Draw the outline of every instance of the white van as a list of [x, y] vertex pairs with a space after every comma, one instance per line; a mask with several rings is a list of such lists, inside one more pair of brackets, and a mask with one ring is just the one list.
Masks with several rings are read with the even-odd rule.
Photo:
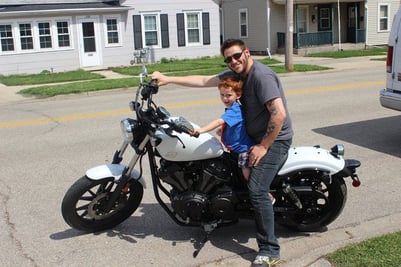
[[386, 88], [380, 91], [380, 102], [382, 106], [388, 108], [396, 110], [401, 111], [401, 7], [400, 7], [394, 18], [390, 35], [389, 37], [387, 54], [386, 73]]

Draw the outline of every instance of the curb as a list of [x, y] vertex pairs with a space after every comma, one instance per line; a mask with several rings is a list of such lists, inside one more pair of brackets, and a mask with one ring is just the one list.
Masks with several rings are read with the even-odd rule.
[[[352, 225], [336, 229], [321, 233], [313, 233], [308, 237], [303, 237], [285, 242], [281, 241], [282, 261], [277, 267], [332, 267], [331, 263], [323, 257], [328, 254], [348, 245], [364, 241], [364, 240], [399, 231], [401, 230], [401, 213], [397, 213], [374, 219], [356, 225]], [[249, 266], [251, 263], [244, 259], [244, 255], [236, 255], [231, 257], [219, 260], [211, 263], [201, 265], [198, 267], [214, 267], [223, 266], [238, 267]]]

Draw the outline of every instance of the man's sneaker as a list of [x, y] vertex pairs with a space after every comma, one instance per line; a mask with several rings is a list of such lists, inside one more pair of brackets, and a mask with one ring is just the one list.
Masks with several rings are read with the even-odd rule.
[[252, 267], [271, 267], [280, 262], [280, 258], [276, 258], [267, 256], [261, 256], [257, 255], [251, 266]]

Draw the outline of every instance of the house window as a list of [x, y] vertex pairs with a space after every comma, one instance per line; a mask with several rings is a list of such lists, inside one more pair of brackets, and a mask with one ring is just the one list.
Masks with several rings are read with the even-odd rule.
[[240, 37], [248, 37], [248, 10], [246, 9], [240, 9], [239, 12], [239, 25]]
[[201, 12], [188, 12], [186, 13], [176, 13], [177, 25], [177, 36], [178, 46], [180, 47], [188, 45], [197, 45], [201, 44], [206, 45], [210, 45], [210, 18], [208, 12], [199, 13]]
[[331, 30], [331, 21], [330, 8], [320, 8], [319, 11], [319, 30], [323, 31], [327, 30]]
[[119, 29], [119, 20], [116, 18], [108, 18], [110, 19], [106, 19], [106, 33], [107, 39], [106, 43], [109, 45], [115, 45], [120, 43], [120, 41], [119, 34], [120, 36]]
[[143, 14], [139, 15], [133, 15], [134, 37], [134, 46], [136, 50], [138, 50], [148, 46], [167, 48], [170, 45], [169, 40], [169, 35], [168, 14]]
[[144, 26], [144, 34], [145, 46], [159, 46], [159, 37], [160, 35], [158, 26], [159, 24], [158, 19], [158, 15], [154, 14], [153, 15], [149, 14], [150, 15], [145, 15], [143, 16]]
[[10, 51], [14, 51], [14, 42], [12, 30], [12, 25], [0, 25], [0, 32], [1, 50], [3, 52]]
[[45, 48], [52, 48], [52, 43], [51, 30], [50, 23], [48, 22], [39, 22], [38, 25], [39, 36], [39, 40], [40, 48], [44, 49]]
[[31, 24], [27, 23], [21, 23], [20, 25], [19, 23], [20, 40], [21, 50], [29, 50], [33, 49], [33, 41], [32, 28]]
[[0, 24], [0, 53], [4, 52], [27, 53], [45, 51], [52, 49], [67, 48], [71, 48], [71, 37], [70, 20], [57, 21], [53, 20], [44, 21], [39, 19], [27, 22], [10, 21], [8, 24]]
[[57, 33], [58, 43], [58, 47], [70, 47], [70, 34], [69, 25], [68, 21], [60, 21], [56, 23], [57, 27]]
[[189, 44], [199, 44], [200, 42], [200, 17], [200, 13], [188, 13], [186, 14], [187, 42]]
[[388, 4], [379, 4], [379, 11], [378, 20], [379, 18], [378, 27], [379, 27], [378, 31], [388, 31], [389, 29], [389, 8], [390, 8]]

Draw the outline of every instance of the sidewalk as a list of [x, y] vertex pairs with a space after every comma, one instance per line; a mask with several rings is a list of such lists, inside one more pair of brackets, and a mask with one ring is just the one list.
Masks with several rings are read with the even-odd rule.
[[[349, 226], [343, 228], [335, 229], [321, 233], [313, 233], [309, 236], [295, 239], [288, 241], [280, 240], [282, 254], [281, 255], [282, 262], [275, 266], [280, 267], [329, 267], [333, 266], [324, 258], [324, 256], [345, 246], [378, 236], [399, 231], [401, 230], [400, 222], [401, 220], [401, 213], [398, 213], [364, 222], [362, 224]], [[237, 255], [199, 266], [200, 267], [223, 267], [221, 266], [239, 267], [250, 266], [249, 258], [254, 258], [256, 254], [251, 255]]]
[[[21, 90], [27, 88], [34, 87], [33, 85], [15, 86], [7, 86], [0, 83], [0, 105], [3, 104], [7, 104], [15, 102], [27, 101], [29, 100], [36, 99], [34, 98], [26, 97], [19, 94], [17, 93]], [[108, 79], [113, 79], [131, 77], [131, 76], [122, 75], [111, 71], [109, 70], [103, 70], [99, 71], [93, 71], [95, 72], [105, 76], [107, 80]], [[37, 85], [35, 86], [41, 86], [41, 84]]]

